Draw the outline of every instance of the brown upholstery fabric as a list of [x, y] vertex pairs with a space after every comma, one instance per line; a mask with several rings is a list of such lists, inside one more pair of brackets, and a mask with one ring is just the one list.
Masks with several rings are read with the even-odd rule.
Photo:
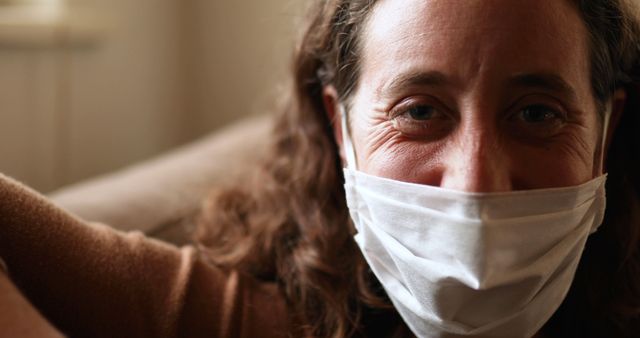
[[[261, 283], [234, 271], [226, 272], [202, 261], [193, 247], [178, 248], [168, 244], [146, 238], [140, 233], [120, 233], [106, 226], [86, 223], [60, 209], [33, 191], [7, 177], [0, 174], [0, 256], [6, 263], [11, 280], [31, 303], [61, 332], [73, 337], [201, 337], [283, 337], [291, 328], [284, 299], [275, 284]], [[10, 288], [0, 289], [0, 300], [13, 296]], [[2, 328], [0, 326], [0, 336], [5, 336]]]
[[272, 126], [272, 115], [265, 115], [244, 119], [191, 143], [154, 158], [110, 174], [72, 185], [51, 193], [49, 197], [57, 204], [88, 221], [104, 223], [121, 230], [139, 230], [148, 235], [178, 244], [188, 244], [193, 226], [191, 220], [198, 210], [203, 199], [214, 186], [220, 187], [231, 183], [249, 169], [255, 167], [267, 148]]

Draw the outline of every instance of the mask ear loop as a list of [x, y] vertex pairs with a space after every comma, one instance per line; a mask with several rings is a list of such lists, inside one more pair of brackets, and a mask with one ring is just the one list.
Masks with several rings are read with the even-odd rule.
[[608, 103], [608, 105], [603, 118], [603, 127], [601, 144], [600, 155], [600, 174], [606, 174], [604, 164], [605, 166], [605, 150], [607, 145], [608, 131], [611, 116], [612, 112], [612, 105]]
[[353, 146], [349, 128], [348, 121], [347, 112], [344, 104], [340, 103], [339, 107], [341, 118], [342, 135], [343, 143], [343, 147], [345, 154], [347, 165], [347, 169], [357, 170], [357, 164], [354, 147]]
[[[601, 144], [600, 153], [600, 174], [599, 172], [598, 177], [607, 176], [604, 165], [605, 161], [605, 150], [608, 133], [608, 130], [610, 121], [610, 117], [612, 113], [612, 106], [609, 104], [604, 114], [603, 119], [603, 127]], [[593, 226], [590, 230], [589, 235], [591, 235], [598, 231], [598, 230], [604, 221], [604, 215], [606, 206], [606, 194], [604, 190], [604, 183], [603, 183], [600, 191], [599, 198], [603, 198], [603, 207], [601, 211], [601, 215], [597, 217], [603, 220], [603, 221], [598, 224]]]

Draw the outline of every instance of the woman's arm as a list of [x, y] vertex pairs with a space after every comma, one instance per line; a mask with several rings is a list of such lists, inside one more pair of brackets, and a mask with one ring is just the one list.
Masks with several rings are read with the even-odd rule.
[[105, 226], [87, 224], [57, 208], [35, 192], [2, 175], [0, 182], [0, 257], [4, 258], [9, 270], [9, 276], [31, 302], [55, 325], [64, 332], [88, 335], [111, 333], [126, 333], [131, 336], [172, 336], [193, 265], [194, 253], [190, 248], [182, 250], [145, 239], [139, 234], [120, 234]]
[[179, 335], [226, 336], [249, 336], [253, 333], [282, 335], [288, 325], [284, 302], [274, 285], [259, 284], [236, 273], [225, 273], [200, 261], [193, 248], [179, 249], [163, 243], [145, 238], [140, 234], [123, 234], [104, 226], [87, 224], [58, 208], [41, 196], [20, 184], [0, 174], [0, 256], [6, 260], [10, 277], [34, 306], [60, 330], [73, 336], [101, 336], [170, 337]]

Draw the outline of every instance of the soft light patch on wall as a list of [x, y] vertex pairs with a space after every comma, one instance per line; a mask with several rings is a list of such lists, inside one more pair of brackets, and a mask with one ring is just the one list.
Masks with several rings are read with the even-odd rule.
[[62, 16], [64, 12], [64, 0], [0, 0], [0, 20], [4, 22], [33, 22], [48, 23], [59, 20]]
[[65, 47], [92, 44], [97, 43], [103, 31], [100, 18], [97, 18], [93, 12], [89, 10], [74, 9], [63, 0], [0, 0], [0, 48], [15, 47]]

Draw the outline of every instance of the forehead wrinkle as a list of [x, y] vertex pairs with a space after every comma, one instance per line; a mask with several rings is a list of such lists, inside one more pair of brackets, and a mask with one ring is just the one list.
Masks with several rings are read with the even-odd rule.
[[[583, 23], [573, 8], [568, 12], [558, 11], [549, 16], [522, 17], [523, 10], [531, 8], [513, 9], [509, 6], [489, 6], [493, 1], [470, 1], [471, 7], [484, 7], [498, 11], [482, 10], [478, 16], [464, 10], [452, 14], [460, 19], [467, 16], [469, 20], [444, 19], [436, 13], [439, 8], [449, 7], [450, 1], [407, 1], [415, 5], [411, 11], [401, 13], [397, 3], [383, 0], [378, 3], [367, 20], [362, 39], [362, 59], [361, 78], [367, 80], [363, 84], [369, 88], [371, 97], [384, 105], [385, 92], [402, 72], [426, 72], [437, 70], [447, 75], [451, 83], [467, 88], [473, 86], [481, 78], [492, 75], [512, 76], [520, 73], [553, 70], [573, 85], [578, 98], [575, 102], [583, 102], [589, 98], [583, 91], [584, 87], [590, 91], [589, 77], [582, 81], [583, 74], [589, 74], [589, 59], [587, 55], [575, 55], [575, 48], [561, 48], [551, 55], [543, 53], [545, 57], [532, 58], [538, 51], [528, 48], [544, 40], [542, 45], [551, 47], [581, 45], [588, 50], [588, 35]], [[479, 20], [484, 17], [492, 18], [496, 15], [516, 14], [518, 18], [504, 18], [510, 22], [514, 22], [527, 33], [519, 34], [501, 20]], [[557, 34], [541, 28], [557, 25], [559, 21], [568, 23], [562, 31], [576, 34]], [[437, 4], [424, 15], [418, 13], [426, 4]], [[498, 54], [509, 63], [498, 62], [490, 56]], [[482, 25], [470, 28], [471, 23], [478, 21], [483, 21]], [[580, 67], [570, 67], [566, 60], [573, 60], [569, 63]], [[549, 2], [542, 6], [547, 7], [556, 2]], [[573, 16], [578, 18], [577, 22], [572, 21]], [[514, 46], [510, 50], [504, 46]], [[527, 24], [536, 21], [535, 25]]]

